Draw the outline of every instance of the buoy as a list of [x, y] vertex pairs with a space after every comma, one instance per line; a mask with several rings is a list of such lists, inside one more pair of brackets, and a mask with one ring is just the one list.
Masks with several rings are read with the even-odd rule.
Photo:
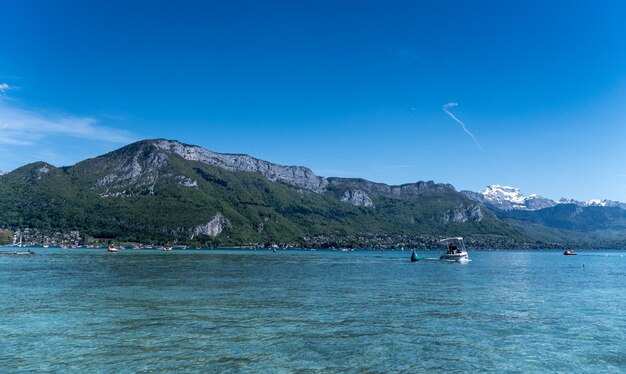
[[419, 259], [417, 255], [413, 249], [411, 256], [411, 262], [415, 262], [420, 260]]

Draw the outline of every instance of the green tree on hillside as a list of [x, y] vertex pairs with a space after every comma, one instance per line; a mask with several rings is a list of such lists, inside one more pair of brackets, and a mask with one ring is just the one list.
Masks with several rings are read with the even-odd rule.
[[2, 245], [11, 244], [13, 239], [13, 234], [11, 231], [5, 230], [0, 230], [0, 245]]

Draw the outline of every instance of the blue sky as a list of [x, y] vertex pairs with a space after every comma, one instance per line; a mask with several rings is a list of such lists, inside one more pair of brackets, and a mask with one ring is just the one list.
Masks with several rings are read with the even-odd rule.
[[[538, 193], [548, 197], [603, 198], [626, 201], [626, 3], [622, 1], [479, 1], [284, 1], [213, 1], [100, 1], [0, 1], [0, 162], [0, 170], [8, 171], [32, 161], [41, 160], [63, 166], [110, 151], [132, 141], [147, 138], [171, 138], [221, 152], [246, 153], [278, 163], [309, 166], [319, 175], [355, 177], [395, 184], [426, 180], [451, 183], [459, 189], [481, 190], [487, 183], [519, 186], [525, 194]], [[444, 109], [461, 121], [475, 140]]]

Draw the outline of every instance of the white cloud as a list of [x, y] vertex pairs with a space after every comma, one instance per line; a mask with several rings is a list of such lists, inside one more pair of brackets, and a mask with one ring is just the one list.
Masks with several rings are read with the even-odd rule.
[[4, 94], [5, 92], [6, 91], [11, 89], [12, 87], [10, 86], [6, 83], [0, 83], [0, 94]]
[[450, 102], [442, 106], [443, 111], [448, 114], [451, 118], [461, 125], [462, 129], [473, 139], [476, 145], [479, 149], [482, 149], [475, 136], [466, 128], [465, 124], [454, 115], [449, 109], [449, 108], [453, 107], [458, 106], [458, 103], [454, 102]]
[[[80, 117], [63, 114], [58, 114], [37, 110], [21, 108], [5, 98], [0, 98], [0, 144], [19, 145], [32, 145], [49, 136], [66, 136], [118, 143], [128, 143], [134, 140], [132, 135], [127, 131], [111, 128], [101, 125], [97, 119], [89, 117]], [[4, 83], [0, 85], [0, 89], [5, 86], [10, 87]]]

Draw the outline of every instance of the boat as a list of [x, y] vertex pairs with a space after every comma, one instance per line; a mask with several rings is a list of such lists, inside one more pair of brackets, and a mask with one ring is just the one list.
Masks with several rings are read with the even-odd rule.
[[469, 260], [467, 251], [465, 247], [464, 242], [462, 237], [453, 237], [440, 240], [439, 242], [448, 244], [446, 253], [440, 256], [440, 260], [447, 261], [457, 261], [457, 262]]
[[574, 250], [565, 250], [563, 254], [566, 255], [577, 255]]
[[415, 262], [419, 261], [419, 257], [418, 256], [414, 250], [412, 250], [412, 253], [410, 258], [411, 262]]
[[107, 250], [107, 252], [111, 252], [113, 253], [118, 252], [118, 249], [117, 248], [113, 246], [109, 246]]
[[31, 250], [27, 250], [29, 251], [0, 251], [0, 255], [32, 255], [36, 253]]
[[161, 250], [166, 251], [171, 251], [172, 249], [172, 247], [163, 247], [163, 249]]

